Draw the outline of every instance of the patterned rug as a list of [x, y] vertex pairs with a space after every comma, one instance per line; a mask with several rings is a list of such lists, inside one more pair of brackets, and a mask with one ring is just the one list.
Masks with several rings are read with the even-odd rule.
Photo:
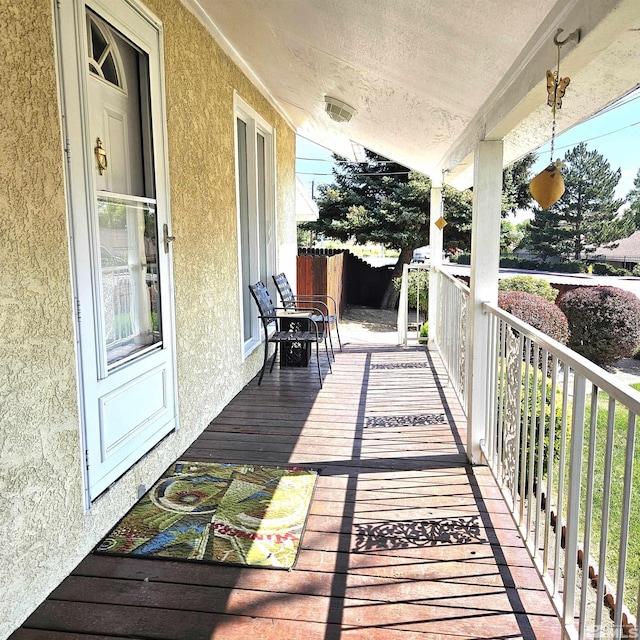
[[317, 477], [316, 471], [294, 467], [281, 467], [181, 461], [174, 464], [155, 485], [129, 512], [95, 549], [95, 553], [233, 564], [284, 569], [292, 569], [295, 563]]

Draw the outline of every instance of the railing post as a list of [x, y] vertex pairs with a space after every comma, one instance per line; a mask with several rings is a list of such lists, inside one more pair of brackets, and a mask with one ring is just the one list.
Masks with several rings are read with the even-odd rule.
[[577, 571], [580, 505], [580, 496], [583, 452], [584, 434], [584, 423], [586, 411], [586, 381], [585, 377], [574, 372], [573, 391], [573, 402], [570, 453], [568, 485], [568, 494], [566, 521], [565, 550], [565, 560], [562, 622], [565, 629], [570, 630], [574, 627], [575, 596]]
[[437, 350], [437, 320], [438, 308], [442, 301], [439, 298], [439, 288], [437, 284], [438, 275], [433, 267], [440, 267], [442, 263], [443, 239], [443, 231], [435, 224], [442, 212], [443, 185], [439, 186], [432, 186], [430, 196], [430, 224], [429, 237], [430, 255], [429, 288], [428, 298], [429, 302], [428, 313], [428, 346], [429, 350]]
[[503, 141], [479, 141], [475, 154], [471, 249], [470, 296], [470, 316], [467, 330], [469, 357], [469, 375], [467, 455], [471, 463], [481, 463], [481, 444], [490, 418], [489, 377], [487, 367], [489, 360], [489, 317], [483, 313], [483, 303], [497, 303], [502, 185]]
[[397, 329], [398, 337], [397, 339], [398, 345], [407, 346], [408, 320], [408, 265], [404, 263], [403, 268], [398, 310]]

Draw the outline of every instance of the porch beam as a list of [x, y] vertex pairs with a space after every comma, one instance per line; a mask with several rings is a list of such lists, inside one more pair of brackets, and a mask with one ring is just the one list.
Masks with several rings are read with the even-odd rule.
[[430, 257], [429, 289], [428, 296], [429, 301], [428, 312], [428, 346], [429, 350], [437, 350], [436, 340], [437, 316], [439, 305], [439, 288], [437, 285], [438, 280], [434, 272], [433, 267], [440, 267], [442, 263], [443, 237], [443, 231], [436, 226], [436, 222], [440, 216], [442, 211], [443, 189], [444, 185], [433, 185], [430, 194], [430, 224], [429, 235]]
[[480, 442], [484, 439], [489, 417], [489, 376], [487, 370], [489, 359], [489, 316], [483, 313], [482, 307], [484, 303], [497, 303], [499, 259], [503, 155], [503, 140], [478, 142], [475, 152], [471, 250], [470, 291], [470, 315], [467, 326], [468, 370], [468, 413], [467, 456], [472, 464], [481, 464]]

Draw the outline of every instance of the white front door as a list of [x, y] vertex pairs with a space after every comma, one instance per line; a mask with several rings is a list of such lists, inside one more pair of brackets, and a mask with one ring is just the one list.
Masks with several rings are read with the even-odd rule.
[[175, 368], [170, 247], [167, 239], [169, 219], [166, 180], [164, 118], [161, 88], [160, 26], [144, 11], [124, 0], [73, 0], [58, 8], [57, 25], [60, 50], [67, 160], [67, 172], [75, 281], [88, 497], [91, 501], [176, 427]]

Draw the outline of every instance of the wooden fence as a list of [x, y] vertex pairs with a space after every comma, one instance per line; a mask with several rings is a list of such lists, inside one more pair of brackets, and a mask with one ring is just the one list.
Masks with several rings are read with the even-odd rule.
[[331, 255], [323, 254], [299, 255], [297, 259], [297, 293], [301, 295], [305, 294], [328, 295], [336, 300], [341, 315], [346, 305], [345, 276], [345, 253], [341, 252]]
[[317, 249], [300, 249], [297, 260], [297, 293], [305, 294], [329, 295], [336, 299], [341, 315], [347, 305], [352, 305], [379, 308], [388, 285], [391, 279], [392, 267], [373, 267], [364, 260], [348, 251]]

